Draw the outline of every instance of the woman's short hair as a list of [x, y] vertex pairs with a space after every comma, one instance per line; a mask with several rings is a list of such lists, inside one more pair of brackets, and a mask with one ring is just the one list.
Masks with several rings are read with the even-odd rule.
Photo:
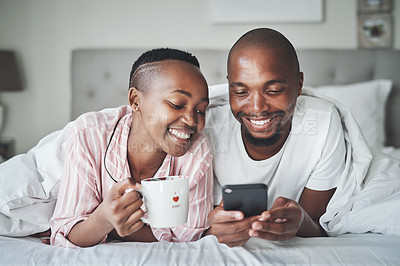
[[176, 49], [168, 48], [157, 48], [144, 52], [134, 63], [131, 70], [130, 75], [129, 84], [129, 88], [134, 87], [138, 89], [140, 83], [144, 82], [143, 78], [144, 79], [148, 80], [149, 77], [154, 75], [159, 72], [159, 67], [158, 63], [165, 60], [178, 60], [186, 62], [200, 68], [200, 64], [195, 56], [188, 52]]

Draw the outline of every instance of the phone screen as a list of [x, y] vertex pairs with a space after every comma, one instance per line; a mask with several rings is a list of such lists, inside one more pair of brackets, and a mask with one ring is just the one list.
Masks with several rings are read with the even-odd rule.
[[261, 183], [255, 184], [226, 185], [222, 187], [223, 201], [224, 210], [238, 210], [244, 213], [244, 216], [247, 217], [259, 215], [264, 211], [268, 209], [268, 189], [266, 185]]

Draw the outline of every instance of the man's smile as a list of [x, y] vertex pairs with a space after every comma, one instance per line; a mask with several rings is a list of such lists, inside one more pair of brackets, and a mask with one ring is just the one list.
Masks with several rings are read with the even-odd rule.
[[277, 119], [276, 119], [279, 115], [280, 114], [275, 114], [269, 118], [261, 117], [263, 118], [248, 117], [242, 116], [242, 120], [245, 125], [250, 129], [250, 127], [252, 131], [259, 131], [257, 132], [263, 131], [267, 131], [271, 130]]

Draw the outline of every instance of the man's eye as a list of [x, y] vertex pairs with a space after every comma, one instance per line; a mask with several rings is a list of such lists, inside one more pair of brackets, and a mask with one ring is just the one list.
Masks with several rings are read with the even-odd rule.
[[267, 94], [277, 95], [282, 93], [284, 90], [285, 89], [269, 89], [268, 91], [267, 89]]
[[247, 91], [233, 91], [234, 94], [239, 95], [246, 95], [247, 93]]
[[184, 107], [182, 105], [178, 105], [171, 102], [168, 102], [171, 107], [178, 110], [182, 109]]

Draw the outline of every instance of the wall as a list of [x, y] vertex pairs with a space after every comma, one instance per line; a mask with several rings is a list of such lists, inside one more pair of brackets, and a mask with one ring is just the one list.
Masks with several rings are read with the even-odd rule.
[[[210, 23], [207, 1], [189, 0], [150, 0], [144, 1], [129, 0], [0, 0], [0, 49], [14, 49], [18, 54], [23, 71], [25, 87], [21, 93], [1, 93], [0, 101], [6, 108], [6, 122], [2, 133], [3, 137], [13, 137], [16, 141], [16, 153], [25, 152], [38, 142], [45, 135], [63, 127], [70, 120], [70, 57], [72, 49], [86, 47], [155, 47], [166, 46], [189, 49], [194, 48], [221, 48], [228, 49], [240, 35], [252, 28], [266, 26], [274, 28], [285, 34], [297, 48], [357, 48], [357, 31], [356, 0], [325, 0], [325, 19], [323, 23], [315, 24], [298, 23], [294, 24], [272, 24], [214, 25]], [[400, 5], [395, 5], [393, 13], [395, 20], [395, 31], [394, 48], [400, 49]]]

